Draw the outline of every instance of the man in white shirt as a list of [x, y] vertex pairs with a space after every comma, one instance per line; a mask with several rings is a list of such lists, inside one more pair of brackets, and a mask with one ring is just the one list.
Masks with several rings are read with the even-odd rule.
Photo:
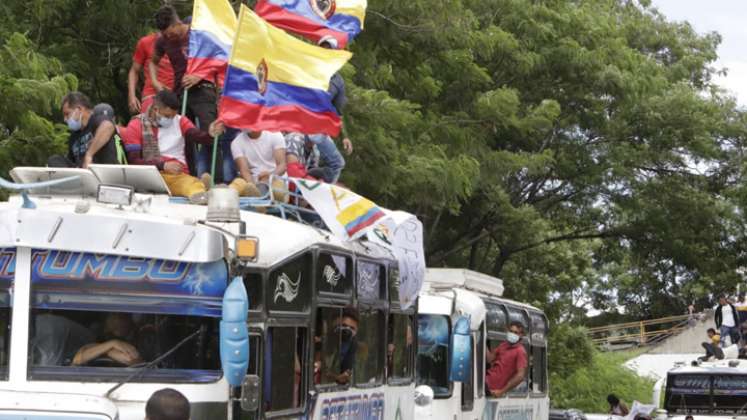
[[727, 301], [726, 296], [722, 295], [719, 298], [719, 304], [716, 309], [714, 319], [717, 327], [720, 331], [722, 347], [726, 347], [726, 337], [730, 338], [732, 344], [738, 343], [740, 338], [740, 334], [737, 322], [738, 313], [735, 307]]
[[[231, 143], [231, 151], [240, 175], [231, 183], [232, 187], [245, 191], [247, 188], [237, 184], [245, 183], [250, 190], [254, 185], [262, 195], [266, 194], [270, 187], [270, 176], [283, 176], [287, 170], [286, 157], [286, 148], [284, 136], [280, 133], [265, 131], [245, 131], [238, 135]], [[285, 197], [281, 190], [285, 190], [284, 182], [276, 177], [272, 182], [273, 194], [276, 200], [284, 201]], [[210, 132], [213, 136], [222, 134], [225, 129], [223, 122], [217, 121], [211, 126]]]

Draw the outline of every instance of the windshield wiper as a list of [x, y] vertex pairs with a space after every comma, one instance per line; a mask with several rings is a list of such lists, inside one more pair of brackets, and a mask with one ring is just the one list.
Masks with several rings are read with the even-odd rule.
[[186, 337], [167, 351], [150, 362], [149, 362], [130, 375], [113, 387], [107, 391], [105, 395], [108, 399], [113, 392], [137, 377], [149, 369], [161, 362], [192, 339], [204, 332], [205, 328], [204, 325]]

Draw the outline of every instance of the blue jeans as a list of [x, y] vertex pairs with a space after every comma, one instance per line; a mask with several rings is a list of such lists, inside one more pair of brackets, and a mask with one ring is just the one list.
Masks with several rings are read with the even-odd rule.
[[322, 134], [308, 135], [308, 140], [315, 144], [319, 151], [321, 157], [323, 161], [323, 165], [318, 168], [315, 168], [309, 171], [311, 174], [315, 173], [320, 175], [323, 180], [328, 183], [336, 183], [340, 176], [342, 170], [345, 166], [345, 160], [330, 136]]
[[721, 342], [722, 348], [725, 343], [725, 337], [728, 336], [730, 337], [732, 344], [738, 344], [740, 337], [739, 326], [730, 327], [722, 325], [720, 328]]
[[[220, 152], [223, 158], [218, 162], [222, 162], [222, 167], [216, 167], [216, 181], [220, 181], [227, 184], [231, 182], [236, 176], [237, 172], [232, 154], [230, 145], [233, 140], [241, 131], [231, 128], [226, 128], [226, 132], [219, 139]], [[198, 177], [205, 173], [211, 173], [212, 157], [213, 145], [199, 145], [196, 155], [196, 176]]]

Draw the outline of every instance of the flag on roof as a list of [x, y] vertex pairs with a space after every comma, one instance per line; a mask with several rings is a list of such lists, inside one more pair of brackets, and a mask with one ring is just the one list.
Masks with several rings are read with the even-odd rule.
[[219, 119], [231, 127], [242, 129], [295, 132], [310, 134], [322, 133], [335, 136], [340, 132], [341, 121], [331, 101], [331, 95], [327, 92], [331, 77], [350, 59], [351, 54], [346, 51], [321, 48], [298, 39], [267, 23], [246, 6], [242, 5], [233, 48], [226, 75], [226, 80], [219, 107]]
[[189, 38], [188, 64], [186, 74], [193, 74], [201, 77], [206, 80], [218, 82], [218, 86], [222, 86], [237, 26], [237, 18], [233, 8], [228, 0], [194, 0], [191, 28]]
[[272, 24], [282, 29], [302, 36], [312, 40], [316, 43], [327, 35], [337, 39], [337, 48], [343, 49], [363, 30], [367, 0], [258, 0], [255, 9], [256, 13]]

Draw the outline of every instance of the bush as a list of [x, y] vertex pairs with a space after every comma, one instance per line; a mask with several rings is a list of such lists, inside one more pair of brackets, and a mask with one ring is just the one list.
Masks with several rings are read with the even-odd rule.
[[608, 394], [613, 393], [630, 406], [635, 399], [643, 403], [651, 403], [654, 381], [640, 377], [632, 371], [622, 365], [634, 355], [627, 353], [599, 352], [595, 348], [592, 352], [591, 363], [584, 365], [573, 370], [557, 369], [551, 366], [550, 383], [550, 395], [553, 406], [557, 408], [576, 408], [588, 413], [606, 413], [609, 409], [606, 399]]

